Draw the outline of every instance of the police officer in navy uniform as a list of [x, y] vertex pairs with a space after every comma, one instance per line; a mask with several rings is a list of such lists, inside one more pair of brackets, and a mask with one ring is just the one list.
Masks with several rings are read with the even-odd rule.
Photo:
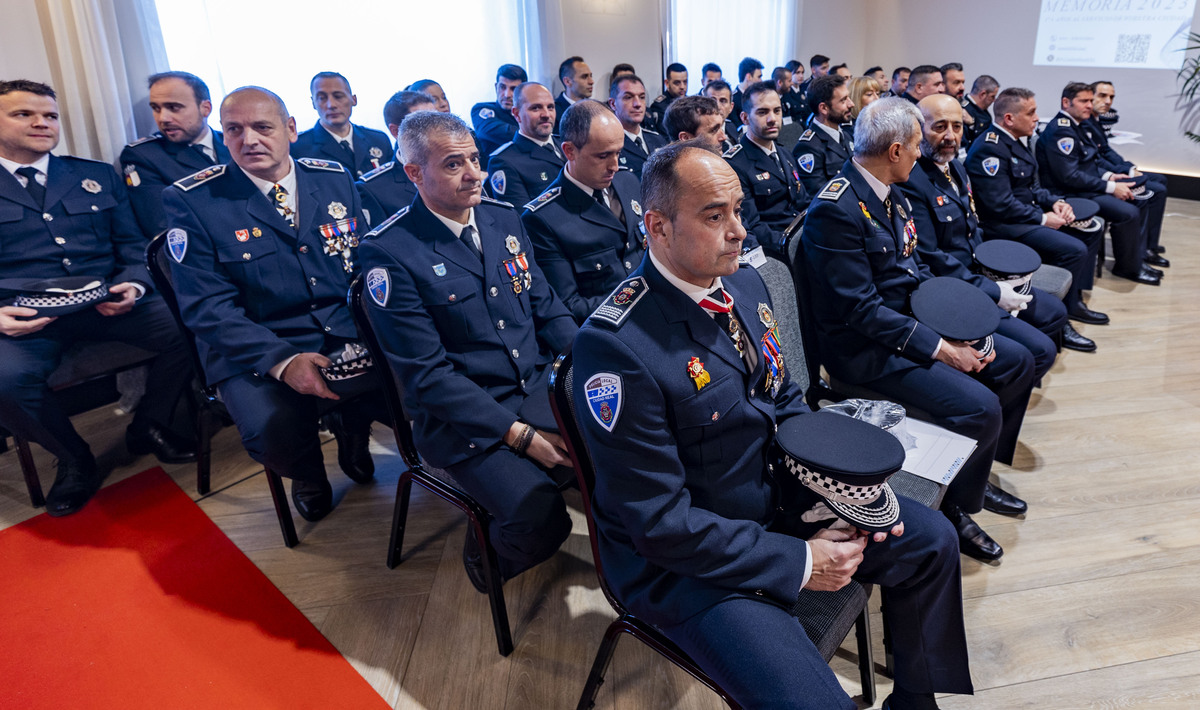
[[612, 82], [608, 104], [619, 120], [625, 136], [619, 162], [622, 167], [627, 168], [640, 178], [642, 166], [649, 155], [669, 142], [661, 133], [646, 127], [648, 123], [646, 109], [646, 89], [641, 79], [636, 74], [626, 74], [619, 77]]
[[[733, 107], [732, 100], [732, 91], [730, 85], [723, 80], [717, 80], [707, 84], [701, 92], [702, 96], [711, 98], [716, 101], [722, 117], [722, 127], [725, 137], [722, 152], [733, 147], [739, 136], [738, 129], [739, 124], [731, 120]], [[664, 130], [664, 135], [672, 142], [679, 139], [677, 135], [671, 135], [669, 130]]]
[[1097, 147], [1099, 160], [1107, 170], [1116, 174], [1136, 177], [1144, 175], [1147, 179], [1147, 188], [1156, 194], [1149, 200], [1150, 206], [1147, 212], [1147, 252], [1144, 262], [1152, 267], [1170, 267], [1169, 261], [1160, 255], [1163, 250], [1160, 243], [1162, 222], [1165, 211], [1165, 200], [1167, 196], [1167, 180], [1165, 175], [1140, 171], [1135, 164], [1125, 158], [1110, 145], [1108, 130], [1101, 122], [1101, 116], [1110, 115], [1115, 97], [1115, 88], [1111, 82], [1099, 81], [1091, 84], [1094, 96], [1092, 116], [1080, 125]]
[[81, 509], [100, 486], [102, 479], [88, 444], [77, 434], [67, 415], [46, 387], [47, 378], [58, 367], [64, 350], [77, 341], [120, 341], [158, 353], [147, 378], [146, 391], [126, 432], [127, 447], [135, 454], [154, 453], [163, 462], [176, 463], [194, 460], [194, 447], [169, 431], [168, 424], [177, 401], [192, 377], [186, 346], [165, 303], [153, 291], [143, 258], [145, 241], [134, 218], [124, 184], [109, 164], [68, 156], [50, 155], [59, 141], [59, 114], [55, 94], [49, 86], [28, 80], [0, 81], [0, 235], [0, 279], [51, 279], [82, 276], [107, 281], [110, 299], [57, 318], [27, 307], [0, 304], [0, 427], [38, 444], [58, 458], [57, 477], [45, 500], [48, 513], [59, 517]]
[[[647, 258], [582, 327], [573, 347], [576, 414], [596, 469], [593, 509], [606, 576], [620, 602], [675, 642], [742, 707], [852, 710], [855, 706], [790, 611], [802, 588], [832, 591], [855, 579], [882, 584], [887, 632], [896, 658], [895, 688], [882, 707], [894, 710], [937, 708], [933, 693], [972, 692], [962, 618], [959, 563], [953, 530], [939, 514], [901, 497], [900, 526], [860, 537], [853, 529], [829, 529], [829, 519], [807, 523], [817, 497], [796, 485], [770, 450], [777, 425], [792, 417], [830, 417], [808, 412], [800, 387], [790, 380], [791, 354], [767, 346], [775, 322], [767, 289], [753, 268], [737, 266], [738, 243], [745, 235], [736, 211], [743, 193], [736, 174], [714, 154], [689, 144], [672, 144], [651, 157], [643, 177], [650, 248]], [[741, 355], [730, 333], [735, 321], [743, 347]]]
[[850, 120], [850, 111], [853, 106], [845, 78], [838, 75], [825, 75], [813, 81], [807, 94], [811, 115], [808, 126], [792, 150], [799, 172], [799, 178], [807, 193], [815, 194], [830, 180], [837, 175], [845, 161], [849, 159], [853, 144], [853, 136], [841, 126]]
[[994, 122], [989, 111], [997, 96], [999, 89], [999, 84], [994, 77], [984, 74], [976, 78], [968, 95], [962, 98], [960, 104], [970, 121], [964, 121], [963, 145], [968, 148], [973, 144], [974, 140], [987, 131]]
[[1095, 273], [1093, 268], [1103, 235], [1103, 229], [1088, 233], [1067, 227], [1073, 219], [1073, 210], [1062, 198], [1037, 184], [1038, 162], [1026, 142], [1035, 130], [1038, 120], [1036, 99], [1032, 91], [1018, 87], [1009, 87], [999, 94], [993, 106], [997, 121], [970, 147], [965, 164], [974, 189], [981, 222], [987, 236], [1010, 239], [1024, 243], [1038, 252], [1044, 262], [1069, 270], [1073, 278], [1071, 287], [1064, 299], [1070, 318], [1081, 322], [1102, 325], [1109, 321], [1107, 314], [1089, 309], [1082, 299], [1082, 291], [1091, 289]]
[[397, 139], [397, 147], [392, 160], [362, 176], [356, 184], [362, 203], [362, 209], [368, 225], [378, 225], [392, 214], [411, 204], [417, 193], [416, 188], [408, 178], [403, 168], [404, 162], [398, 145], [398, 133], [401, 122], [409, 114], [416, 111], [436, 111], [436, 105], [433, 99], [423, 92], [403, 90], [394, 94], [384, 106], [385, 121], [393, 137]]
[[775, 68], [772, 73], [772, 79], [780, 96], [786, 125], [794, 123], [803, 124], [811, 116], [811, 111], [806, 101], [801, 99], [799, 92], [792, 90], [792, 70], [784, 66]]
[[920, 65], [912, 69], [904, 93], [900, 96], [915, 105], [927, 95], [945, 93], [946, 85], [942, 71], [939, 67], [931, 65]]
[[314, 127], [301, 133], [291, 148], [291, 155], [296, 158], [306, 157], [339, 162], [348, 169], [355, 178], [360, 178], [366, 173], [381, 166], [392, 151], [391, 143], [386, 134], [380, 131], [353, 124], [350, 119], [358, 98], [353, 94], [347, 79], [338, 72], [319, 72], [310, 81], [311, 104], [321, 117]]
[[965, 280], [981, 288], [1004, 311], [997, 332], [1023, 345], [1033, 356], [1036, 381], [1040, 381], [1053, 365], [1057, 354], [1055, 340], [1061, 338], [1064, 347], [1087, 352], [1096, 350], [1095, 343], [1079, 334], [1069, 324], [1066, 309], [1061, 300], [1039, 289], [1032, 289], [1028, 295], [1019, 294], [1007, 281], [994, 281], [970, 269], [975, 265], [974, 251], [983, 241], [970, 180], [964, 167], [955, 159], [961, 146], [963, 126], [961, 105], [948, 95], [935, 95], [924, 98], [919, 106], [924, 118], [921, 157], [906, 182], [896, 185], [912, 206], [912, 217], [918, 233], [917, 251], [921, 261], [936, 276], [948, 276]]
[[615, 115], [603, 104], [588, 100], [573, 105], [560, 124], [567, 163], [549, 189], [525, 207], [522, 220], [538, 255], [538, 261], [552, 289], [581, 324], [595, 308], [641, 261], [644, 248], [641, 226], [640, 184], [632, 172], [619, 166], [618, 158], [625, 135]]
[[513, 140], [518, 130], [518, 123], [513, 111], [514, 91], [519, 85], [528, 81], [527, 72], [521, 67], [514, 64], [503, 64], [497, 71], [495, 87], [496, 101], [478, 103], [472, 107], [470, 115], [482, 156], [487, 156], [501, 146]]
[[[319, 369], [331, 365], [331, 357], [360, 340], [346, 301], [346, 291], [357, 269], [355, 247], [363, 225], [359, 198], [349, 171], [336, 161], [289, 157], [288, 144], [296, 139], [295, 122], [277, 95], [259, 87], [243, 87], [228, 94], [221, 104], [221, 122], [234, 162], [211, 168], [181, 180], [163, 193], [168, 219], [167, 247], [183, 320], [195, 336], [208, 383], [216, 386], [252, 458], [292, 481], [292, 498], [305, 520], [318, 521], [332, 510], [332, 488], [327, 478], [318, 433], [318, 418], [340, 398], [329, 387]], [[372, 372], [347, 382], [371, 394], [342, 408], [332, 427], [339, 444], [339, 463], [346, 474], [360, 484], [370, 481], [375, 470], [367, 450], [371, 418], [386, 418]]]
[[743, 104], [745, 91], [751, 86], [762, 81], [762, 73], [765, 66], [759, 61], [751, 57], [745, 57], [739, 62], [738, 71], [738, 77], [739, 83], [732, 93], [731, 98], [731, 111], [728, 117], [734, 125], [735, 130], [731, 132], [727, 131], [727, 135], [733, 140], [743, 125], [742, 114], [744, 110]]
[[228, 163], [230, 156], [220, 132], [211, 130], [207, 123], [212, 108], [208, 86], [198, 77], [186, 72], [165, 72], [149, 76], [149, 102], [160, 132], [127, 145], [122, 151], [120, 159], [133, 210], [144, 235], [149, 240], [166, 229], [166, 219], [162, 203], [162, 190], [179, 179], [215, 164]]
[[992, 460], [1011, 463], [1034, 381], [1033, 357], [1025, 347], [997, 333], [994, 350], [984, 357], [968, 344], [948, 342], [906, 313], [910, 293], [931, 274], [916, 255], [918, 235], [908, 202], [892, 185], [906, 181], [920, 152], [920, 112], [900, 97], [875, 101], [860, 113], [856, 126], [855, 155], [817, 196], [806, 215], [801, 258], [796, 261], [796, 280], [809, 285], [822, 362], [834, 378], [878, 392], [886, 399], [930, 413], [933, 423], [975, 440], [978, 445], [950, 485], [942, 509], [958, 529], [962, 552], [983, 561], [998, 561], [1004, 550], [970, 517], [984, 505], [1006, 512], [1024, 509], [1024, 502], [987, 483]]
[[666, 75], [663, 81], [664, 88], [663, 93], [656, 97], [647, 110], [644, 125], [649, 128], [658, 132], [662, 131], [662, 121], [667, 109], [673, 101], [687, 94], [688, 74], [686, 67], [679, 63], [671, 63], [666, 70]]
[[1115, 275], [1146, 285], [1160, 285], [1163, 273], [1143, 263], [1146, 256], [1147, 232], [1146, 228], [1152, 200], [1134, 201], [1133, 189], [1099, 161], [1099, 149], [1080, 123], [1090, 118], [1093, 93], [1088, 84], [1073, 82], [1064, 87], [1061, 102], [1062, 108], [1046, 127], [1037, 141], [1035, 150], [1041, 185], [1051, 191], [1069, 196], [1085, 197], [1094, 201], [1100, 206], [1100, 214], [1109, 224], [1112, 237]]
[[[403, 390], [406, 411], [413, 417], [414, 440], [422, 456], [432, 465], [444, 469], [495, 518], [487, 530], [500, 557], [500, 573], [508, 579], [551, 556], [570, 532], [571, 523], [551, 470], [568, 463], [550, 411], [546, 380], [548, 367], [556, 353], [569, 345], [578, 327], [550, 287], [535, 259], [535, 251], [512, 205], [480, 197], [483, 178], [476, 151], [465, 123], [453, 116], [419, 111], [406, 118], [399, 133], [408, 173], [420, 192], [413, 204], [377, 227], [360, 247], [370, 314], [391, 369]], [[486, 590], [480, 552], [469, 530], [463, 556], [470, 580], [482, 592]]]
[[516, 89], [513, 112], [518, 118], [520, 129], [513, 141], [496, 150], [489, 159], [489, 176], [487, 187], [492, 197], [516, 205], [524, 205], [547, 189], [563, 165], [562, 150], [553, 134], [555, 124], [555, 105], [548, 90], [540, 84], [527, 82]]
[[[801, 212], [808, 208], [810, 197], [799, 180], [799, 173], [794, 158], [775, 143], [782, 123], [782, 109], [779, 96], [771, 82], [758, 82], [745, 90], [741, 119], [747, 130], [738, 143], [723, 155], [737, 173], [747, 198], [742, 207], [747, 229], [764, 248], [777, 248], [780, 236]], [[751, 201], [754, 209], [748, 209]], [[753, 224], [756, 216], [759, 224]]]
[[559, 120], [568, 107], [578, 101], [584, 100], [592, 97], [594, 86], [594, 77], [590, 68], [580, 56], [573, 56], [564, 60], [560, 65], [558, 77], [565, 89], [554, 99], [556, 116], [553, 126], [553, 132], [557, 133]]

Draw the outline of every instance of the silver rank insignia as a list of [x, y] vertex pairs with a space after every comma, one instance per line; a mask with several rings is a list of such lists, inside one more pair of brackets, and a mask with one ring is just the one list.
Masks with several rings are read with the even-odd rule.
[[[383, 155], [383, 151], [379, 148], [374, 146], [369, 149], [369, 153], [370, 157], [375, 158], [381, 158]], [[339, 216], [334, 218], [340, 218]]]
[[338, 220], [343, 219], [347, 213], [346, 207], [342, 203], [334, 201], [329, 204], [327, 210], [329, 215]]
[[634, 213], [638, 216], [642, 216], [642, 209], [638, 201], [634, 200], [631, 200], [631, 208]]
[[765, 327], [769, 329], [775, 327], [775, 319], [773, 318], [773, 314], [768, 304], [759, 302], [757, 310], [760, 320]]
[[92, 194], [98, 194], [102, 189], [100, 184], [94, 180], [90, 179], [84, 179], [81, 183], [81, 187], [86, 191]]
[[520, 249], [520, 243], [517, 237], [510, 235], [505, 239], [505, 246], [509, 253], [515, 255], [519, 253]]

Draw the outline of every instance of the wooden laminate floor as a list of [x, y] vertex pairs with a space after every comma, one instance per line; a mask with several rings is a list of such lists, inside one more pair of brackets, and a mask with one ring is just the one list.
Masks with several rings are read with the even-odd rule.
[[[996, 465], [994, 477], [1031, 504], [1027, 520], [1014, 520], [982, 512], [977, 518], [1007, 550], [1002, 564], [994, 569], [963, 558], [965, 611], [976, 697], [944, 697], [942, 708], [1196, 708], [1200, 701], [1200, 321], [1200, 203], [1170, 200], [1164, 232], [1172, 265], [1162, 288], [1142, 286], [1105, 274], [1091, 294], [1090, 305], [1111, 315], [1112, 325], [1078, 327], [1100, 344], [1098, 354], [1064, 352], [1030, 405], [1015, 466]], [[383, 565], [395, 487], [401, 464], [388, 434], [378, 427], [374, 449], [379, 472], [373, 485], [357, 486], [337, 472], [334, 444], [324, 447], [339, 507], [319, 525], [296, 518], [302, 544], [284, 549], [261, 469], [246, 457], [232, 428], [215, 439], [214, 492], [197, 503], [334, 644], [391, 705], [397, 708], [469, 708], [515, 710], [574, 707], [603, 631], [613, 615], [596, 585], [584, 523], [576, 512], [574, 532], [556, 557], [505, 586], [516, 649], [508, 659], [497, 655], [486, 598], [473, 591], [461, 570], [460, 553], [465, 523], [456, 510], [415, 489], [404, 563], [394, 571]], [[710, 692], [628, 638], [620, 643], [598, 706], [604, 710], [721, 708]], [[151, 457], [131, 458], [122, 448], [125, 420], [105, 408], [75, 419], [116, 481], [156, 464]], [[0, 528], [37, 514], [29, 505], [14, 453], [0, 455]], [[833, 660], [847, 693], [860, 695], [857, 671], [849, 651]], [[193, 466], [164, 467], [185, 491], [195, 493]], [[53, 480], [53, 460], [34, 446], [45, 487]], [[880, 618], [874, 618], [876, 657], [881, 658]], [[880, 675], [880, 700], [890, 686]]]

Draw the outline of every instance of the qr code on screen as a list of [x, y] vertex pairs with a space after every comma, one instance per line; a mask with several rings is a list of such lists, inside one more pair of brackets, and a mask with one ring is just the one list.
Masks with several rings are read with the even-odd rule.
[[1118, 38], [1115, 60], [1118, 63], [1124, 63], [1143, 64], [1147, 62], [1151, 36], [1150, 34], [1120, 34]]

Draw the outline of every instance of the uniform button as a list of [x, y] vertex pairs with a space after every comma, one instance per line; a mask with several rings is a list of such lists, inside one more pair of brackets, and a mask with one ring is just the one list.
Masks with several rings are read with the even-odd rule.
[[311, 304], [310, 305], [310, 310], [316, 310], [317, 308], [317, 304], [313, 303]]
[[302, 253], [307, 253], [309, 248], [305, 245], [301, 245], [299, 248], [299, 252]]
[[324, 328], [325, 332], [331, 332], [332, 328], [329, 326], [325, 326]]
[[72, 262], [69, 258], [65, 258], [63, 259], [62, 260], [62, 264], [65, 266], [70, 266]]
[[626, 261], [624, 264], [626, 269], [633, 269], [632, 265], [630, 261]]
[[595, 268], [598, 271], [602, 269], [602, 264], [600, 263], [596, 263]]
[[497, 287], [493, 286], [490, 290], [490, 296], [495, 297], [498, 295], [498, 291]]
[[519, 350], [514, 348], [511, 352], [513, 358], [515, 359], [519, 358]]
[[773, 464], [768, 464], [767, 468], [769, 473], [773, 474], [774, 472], [774, 468]]
[[756, 394], [756, 389], [752, 388], [749, 393], [751, 397], [754, 397]]
[[523, 390], [525, 387], [526, 381], [523, 379], [519, 382], [520, 386]]
[[47, 213], [43, 213], [42, 217], [44, 221], [48, 222], [53, 221], [53, 217], [51, 214]]
[[497, 328], [502, 330], [504, 329], [506, 325], [505, 321], [502, 319], [497, 322]]
[[711, 420], [715, 422], [719, 419], [719, 413], [715, 411], [714, 411], [711, 416]]
[[473, 449], [476, 448], [476, 444], [474, 443], [469, 443], [469, 448]]
[[249, 253], [243, 253], [242, 257], [244, 261], [245, 260], [250, 260], [251, 258], [251, 254]]
[[311, 285], [316, 285], [318, 280], [314, 277], [310, 277], [309, 281]]
[[54, 240], [56, 244], [61, 245], [65, 244], [66, 242], [65, 238], [60, 237], [56, 237]]
[[95, 212], [95, 211], [99, 211], [99, 209], [97, 205], [91, 205], [91, 210]]
[[774, 430], [777, 434], [778, 430], [778, 424], [775, 424], [774, 426]]
[[455, 302], [457, 297], [456, 298], [456, 294], [450, 294], [448, 297], [448, 301], [451, 302]]
[[905, 270], [911, 275], [915, 275], [912, 269], [910, 268]]
[[762, 589], [758, 589], [753, 592], [757, 596], [764, 596], [764, 592]]

